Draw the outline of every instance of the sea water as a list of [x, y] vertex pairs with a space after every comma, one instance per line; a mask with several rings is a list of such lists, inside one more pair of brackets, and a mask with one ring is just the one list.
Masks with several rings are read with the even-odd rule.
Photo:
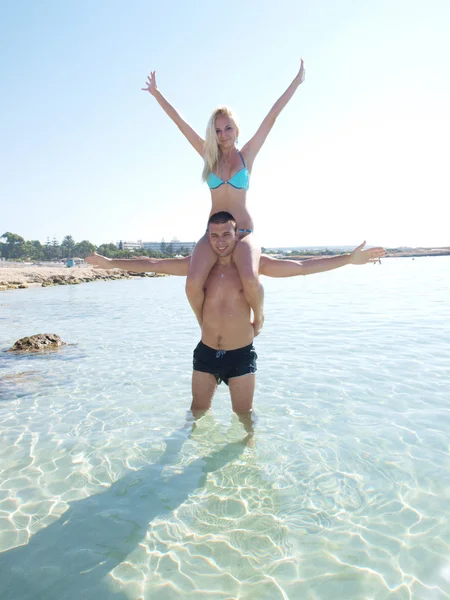
[[21, 356], [0, 352], [0, 598], [6, 600], [120, 599], [295, 599], [450, 599], [450, 257], [384, 259], [381, 265], [352, 266], [316, 276], [263, 280], [266, 294], [266, 324], [255, 344], [259, 356], [255, 402], [257, 422], [251, 437], [231, 410], [228, 390], [223, 383], [216, 393], [211, 411], [194, 423], [189, 413], [192, 352], [200, 333], [184, 295], [184, 278], [138, 279], [6, 292], [0, 295], [0, 349], [5, 350], [19, 338], [39, 332], [59, 334], [68, 345], [53, 353]]

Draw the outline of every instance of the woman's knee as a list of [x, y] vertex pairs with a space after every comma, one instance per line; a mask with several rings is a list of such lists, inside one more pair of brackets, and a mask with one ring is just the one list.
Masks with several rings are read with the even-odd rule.
[[189, 274], [186, 280], [185, 290], [187, 295], [195, 294], [203, 291], [206, 278], [202, 273], [194, 273]]
[[217, 260], [217, 256], [213, 253], [209, 243], [205, 245], [203, 238], [197, 244], [191, 257], [190, 265], [186, 282], [186, 288], [191, 288], [196, 289], [204, 286], [205, 283], [211, 269]]
[[236, 244], [233, 255], [234, 261], [241, 276], [244, 276], [249, 279], [258, 278], [260, 257], [261, 255], [261, 249], [246, 242], [245, 239], [240, 241]]
[[250, 267], [248, 268], [238, 269], [241, 280], [243, 286], [245, 291], [258, 291], [262, 286], [257, 273]]
[[252, 272], [247, 275], [242, 281], [245, 290], [259, 291], [262, 286], [260, 281], [258, 275]]

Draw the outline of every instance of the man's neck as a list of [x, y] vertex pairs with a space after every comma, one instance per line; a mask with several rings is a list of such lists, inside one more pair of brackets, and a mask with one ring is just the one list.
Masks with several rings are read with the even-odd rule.
[[233, 261], [232, 258], [232, 254], [229, 255], [225, 257], [218, 257], [217, 264], [221, 265], [222, 266], [229, 266], [231, 265]]

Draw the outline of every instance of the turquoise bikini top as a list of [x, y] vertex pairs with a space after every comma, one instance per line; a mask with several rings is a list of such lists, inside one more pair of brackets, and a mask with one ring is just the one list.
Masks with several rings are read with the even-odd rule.
[[243, 164], [243, 168], [233, 175], [230, 180], [224, 181], [212, 172], [207, 177], [206, 181], [210, 189], [216, 189], [224, 184], [228, 184], [232, 186], [237, 189], [242, 189], [249, 190], [249, 173], [244, 160], [241, 153], [238, 152]]

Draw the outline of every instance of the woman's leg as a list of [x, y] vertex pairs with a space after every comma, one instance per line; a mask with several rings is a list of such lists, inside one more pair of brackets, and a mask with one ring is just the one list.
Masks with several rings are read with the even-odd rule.
[[264, 291], [258, 277], [261, 250], [260, 246], [256, 245], [253, 234], [249, 234], [239, 240], [233, 252], [233, 258], [238, 270], [243, 286], [245, 297], [252, 310], [253, 310], [254, 318], [253, 324], [255, 337], [259, 334], [262, 328], [264, 320], [264, 312], [263, 307], [264, 295]]
[[204, 286], [209, 273], [218, 259], [210, 244], [206, 233], [197, 243], [192, 252], [186, 284], [186, 295], [193, 311], [201, 327], [202, 324], [202, 314], [204, 299]]

